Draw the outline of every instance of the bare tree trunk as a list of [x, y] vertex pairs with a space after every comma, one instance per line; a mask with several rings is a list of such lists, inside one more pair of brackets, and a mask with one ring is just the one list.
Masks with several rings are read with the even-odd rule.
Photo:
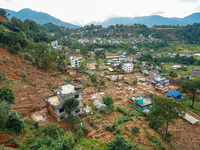
[[165, 138], [165, 142], [167, 139], [168, 127], [168, 120], [166, 123], [166, 127]]
[[192, 107], [194, 107], [194, 105], [195, 97], [196, 93], [193, 94], [192, 103]]

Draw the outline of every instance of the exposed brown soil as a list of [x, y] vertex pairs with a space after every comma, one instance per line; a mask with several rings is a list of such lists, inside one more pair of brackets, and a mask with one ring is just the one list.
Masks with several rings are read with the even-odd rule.
[[[2, 72], [6, 72], [7, 79], [14, 80], [20, 82], [27, 83], [24, 85], [16, 85], [12, 84], [10, 85], [16, 95], [16, 99], [13, 108], [20, 113], [21, 113], [24, 119], [30, 119], [34, 118], [40, 122], [40, 124], [46, 125], [50, 123], [55, 123], [59, 125], [62, 129], [69, 130], [71, 127], [65, 121], [57, 122], [46, 110], [46, 104], [43, 99], [44, 96], [53, 94], [53, 90], [48, 88], [47, 83], [51, 82], [54, 85], [58, 84], [63, 83], [66, 78], [70, 76], [66, 75], [60, 75], [57, 77], [53, 77], [49, 75], [56, 72], [52, 70], [48, 71], [38, 69], [30, 63], [23, 60], [23, 58], [11, 56], [5, 49], [0, 48], [0, 68]], [[120, 81], [123, 85], [120, 87], [115, 86], [115, 82], [110, 81], [106, 81], [106, 85], [101, 89], [96, 88], [91, 86], [85, 89], [82, 94], [82, 101], [88, 104], [97, 99], [102, 100], [102, 96], [108, 94], [112, 96], [114, 101], [114, 104], [126, 107], [133, 106], [129, 100], [129, 96], [134, 95], [144, 95], [148, 93], [153, 93], [159, 95], [164, 95], [167, 93], [162, 93], [154, 88], [150, 83], [144, 82], [140, 82], [136, 85], [132, 85], [123, 84], [124, 81], [125, 80], [131, 82], [133, 81], [136, 76], [139, 79], [144, 77], [139, 73], [132, 74], [120, 75], [120, 80], [122, 77], [125, 79]], [[179, 119], [175, 126], [170, 126], [170, 131], [173, 135], [171, 142], [176, 149], [200, 149], [200, 124], [192, 125], [185, 121]], [[114, 135], [107, 131], [103, 129], [103, 125], [111, 123], [117, 120], [117, 118], [124, 116], [120, 113], [115, 112], [110, 115], [105, 114], [104, 113], [102, 117], [98, 118], [94, 115], [91, 116], [91, 118], [95, 123], [96, 128], [91, 126], [87, 135], [86, 134], [86, 138], [90, 138], [91, 136], [103, 142], [107, 142], [113, 139]], [[148, 131], [153, 135], [160, 138], [160, 136], [154, 130], [149, 127], [148, 122], [145, 117], [138, 116], [145, 121], [142, 121], [135, 117], [133, 117], [133, 121], [127, 122], [122, 125], [120, 125], [122, 129], [127, 126], [129, 130], [131, 126], [136, 126], [140, 127], [140, 131], [139, 135], [135, 137], [133, 141], [142, 145], [149, 149], [154, 149], [147, 140], [147, 136], [144, 129], [141, 127], [145, 125]], [[84, 83], [76, 82], [72, 82], [78, 85], [83, 87], [86, 82], [89, 82], [89, 78], [84, 74], [79, 73], [77, 78], [81, 78], [84, 82]], [[0, 134], [0, 143], [4, 143], [6, 139], [8, 139], [7, 135], [3, 136], [5, 134]], [[23, 71], [27, 73], [30, 72], [30, 74], [23, 80], [20, 75]], [[121, 134], [128, 138], [127, 134], [131, 131], [123, 130]], [[5, 62], [3, 59], [3, 55], [9, 58], [9, 62]], [[163, 140], [162, 143], [167, 149], [171, 149]], [[174, 86], [170, 86], [170, 92], [178, 88]], [[190, 114], [198, 119], [198, 115]], [[4, 86], [1, 82], [0, 86]], [[86, 116], [81, 116], [82, 119]]]
[[6, 17], [0, 16], [0, 21], [9, 22], [9, 21]]
[[[7, 141], [9, 141], [9, 137], [10, 138], [13, 136], [5, 133], [0, 133], [0, 145], [4, 144], [5, 147], [10, 148], [8, 147], [17, 148], [17, 145], [14, 144], [10, 142]], [[0, 148], [1, 148], [1, 147], [0, 146]]]

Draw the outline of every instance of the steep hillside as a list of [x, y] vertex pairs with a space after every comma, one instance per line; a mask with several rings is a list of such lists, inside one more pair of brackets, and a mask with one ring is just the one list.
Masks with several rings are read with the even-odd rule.
[[[10, 85], [16, 95], [16, 99], [13, 108], [21, 114], [25, 120], [33, 119], [37, 120], [41, 124], [46, 125], [50, 123], [55, 123], [67, 131], [71, 130], [71, 126], [64, 121], [58, 122], [47, 112], [46, 105], [43, 99], [44, 96], [53, 94], [52, 88], [48, 87], [47, 83], [52, 83], [54, 87], [56, 84], [63, 83], [65, 79], [70, 77], [67, 75], [59, 75], [55, 77], [51, 76], [51, 74], [57, 72], [52, 70], [48, 71], [38, 69], [30, 63], [26, 61], [21, 57], [12, 55], [4, 49], [0, 48], [0, 67], [1, 71], [6, 73], [7, 81], [0, 83], [1, 86], [8, 84]], [[124, 85], [121, 87], [114, 86], [115, 83], [111, 81], [106, 81], [106, 83], [102, 90], [95, 87], [87, 87], [82, 94], [82, 103], [90, 104], [95, 99], [102, 99], [102, 96], [108, 94], [112, 96], [114, 101], [114, 105], [133, 110], [136, 116], [131, 117], [134, 121], [129, 121], [119, 125], [117, 133], [118, 132], [126, 138], [130, 140], [135, 144], [138, 144], [149, 149], [155, 149], [156, 145], [152, 145], [148, 136], [146, 130], [152, 135], [161, 140], [163, 145], [167, 150], [172, 148], [164, 142], [159, 134], [149, 127], [149, 122], [147, 118], [140, 115], [139, 114], [129, 100], [130, 95], [142, 93], [144, 94], [150, 92], [148, 91], [156, 92], [149, 83], [139, 83], [136, 85]], [[175, 126], [170, 126], [169, 130], [173, 135], [171, 142], [175, 148], [181, 150], [185, 148], [188, 149], [199, 149], [200, 142], [200, 137], [199, 133], [200, 129], [200, 124], [192, 125], [179, 118]], [[92, 137], [102, 142], [107, 142], [114, 139], [114, 133], [104, 129], [104, 125], [109, 125], [116, 121], [119, 118], [125, 116], [120, 112], [113, 112], [109, 114], [97, 112], [90, 116], [81, 116], [82, 119], [88, 117], [89, 121], [94, 123], [90, 125], [89, 130], [85, 137], [89, 139]], [[83, 83], [72, 81], [73, 83], [83, 87], [85, 82], [90, 82], [89, 77], [83, 73], [79, 73], [78, 77], [82, 79]], [[136, 77], [140, 78], [143, 77], [139, 72], [134, 74], [122, 75], [126, 80], [131, 81]], [[136, 127], [140, 128], [138, 135], [131, 136], [131, 127]], [[6, 138], [10, 136], [1, 134], [0, 144], [4, 143]], [[28, 76], [23, 80], [20, 75], [22, 72], [26, 72]], [[172, 86], [170, 88], [178, 88]], [[199, 119], [197, 115], [195, 117]]]
[[22, 20], [22, 21], [26, 19], [30, 19], [34, 21], [38, 24], [45, 24], [50, 22], [54, 24], [59, 26], [63, 26], [67, 28], [78, 28], [80, 27], [66, 22], [61, 21], [61, 20], [54, 17], [46, 13], [40, 12], [35, 11], [30, 9], [23, 9], [17, 12], [7, 9], [4, 9], [11, 15], [7, 18], [11, 19], [13, 16], [17, 17], [17, 18]]

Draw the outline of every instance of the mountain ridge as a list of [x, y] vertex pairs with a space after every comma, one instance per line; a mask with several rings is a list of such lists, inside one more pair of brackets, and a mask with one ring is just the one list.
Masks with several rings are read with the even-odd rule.
[[[95, 25], [102, 25], [103, 27], [107, 27], [111, 25], [122, 24], [127, 25], [136, 24], [134, 23], [140, 24], [144, 24], [148, 26], [149, 27], [151, 27], [155, 25], [186, 25], [196, 23], [200, 23], [200, 13], [198, 12], [196, 12], [182, 18], [172, 17], [165, 17], [158, 15], [145, 16], [135, 17], [114, 17], [101, 22], [97, 22], [93, 21], [89, 23], [85, 24], [86, 25], [94, 24]], [[71, 23], [61, 21], [61, 20], [52, 16], [47, 13], [42, 12], [38, 12], [34, 10], [32, 10], [28, 8], [23, 8], [25, 9], [22, 9], [17, 12], [12, 10], [6, 9], [5, 10], [11, 15], [7, 17], [10, 19], [14, 16], [22, 20], [29, 19], [33, 20], [37, 23], [39, 24], [43, 24], [52, 23], [59, 26], [63, 26], [67, 28], [78, 28], [82, 26], [84, 26], [82, 21], [80, 24], [79, 21], [75, 21]]]
[[12, 10], [6, 9], [4, 10], [6, 10], [8, 14], [11, 14], [7, 17], [10, 19], [14, 16], [17, 18], [22, 20], [22, 21], [26, 19], [30, 19], [34, 21], [38, 24], [45, 24], [50, 22], [54, 24], [59, 26], [63, 26], [67, 28], [78, 28], [81, 26], [76, 25], [66, 22], [61, 21], [61, 20], [56, 18], [52, 16], [47, 13], [42, 12], [38, 12], [34, 10], [32, 10], [28, 8], [23, 8], [25, 9], [22, 9], [17, 12]]
[[192, 14], [187, 16], [183, 18], [171, 17], [163, 17], [159, 15], [144, 16], [138, 17], [117, 17], [111, 18], [102, 22], [91, 22], [86, 25], [90, 25], [91, 23], [97, 25], [102, 25], [103, 27], [107, 27], [111, 25], [122, 24], [127, 25], [136, 24], [134, 23], [144, 24], [148, 26], [149, 27], [151, 27], [155, 25], [186, 25], [196, 23], [200, 23], [200, 13], [194, 13]]

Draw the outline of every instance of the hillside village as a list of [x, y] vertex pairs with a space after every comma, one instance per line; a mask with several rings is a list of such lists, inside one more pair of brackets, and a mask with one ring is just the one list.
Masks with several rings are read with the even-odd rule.
[[[151, 33], [147, 34], [147, 30], [161, 33], [160, 29], [150, 29], [143, 25], [131, 25], [133, 26], [118, 25], [105, 28], [93, 25], [71, 30], [65, 36], [58, 38], [57, 35], [46, 30], [42, 31], [37, 24], [29, 20], [21, 21], [21, 27], [16, 24], [20, 22], [17, 18], [5, 21], [5, 15], [0, 22], [0, 104], [0, 117], [3, 121], [0, 124], [0, 149], [95, 149], [116, 149], [124, 144], [126, 145], [123, 149], [137, 149], [141, 150], [146, 149], [200, 149], [200, 103], [199, 98], [200, 78], [200, 60], [198, 54], [200, 46], [190, 44], [188, 39], [179, 39], [181, 36], [172, 35], [171, 29], [167, 30], [168, 36], [175, 41], [164, 42], [167, 37], [161, 36], [154, 37]], [[169, 121], [162, 116], [166, 112], [172, 112]], [[24, 32], [24, 37], [20, 35], [17, 31]], [[25, 29], [25, 24], [31, 27]], [[33, 23], [35, 27], [31, 29]], [[14, 40], [9, 37], [14, 36]], [[133, 28], [132, 32], [129, 28]], [[7, 99], [5, 95], [9, 95]]]

